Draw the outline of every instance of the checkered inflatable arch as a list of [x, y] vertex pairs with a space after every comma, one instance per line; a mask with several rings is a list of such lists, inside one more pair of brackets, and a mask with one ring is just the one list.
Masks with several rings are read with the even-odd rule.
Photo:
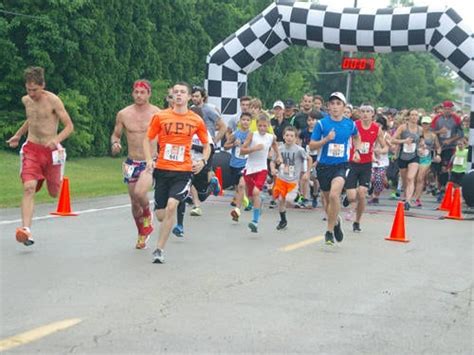
[[[232, 117], [238, 112], [239, 98], [246, 94], [247, 75], [290, 46], [297, 45], [341, 51], [386, 53], [391, 52], [428, 51], [450, 67], [474, 89], [474, 37], [470, 28], [452, 8], [418, 7], [371, 9], [357, 8], [339, 8], [311, 3], [280, 0], [272, 4], [256, 17], [214, 48], [207, 57], [207, 68], [205, 85], [209, 95], [209, 102], [220, 108], [225, 119]], [[470, 139], [471, 151], [474, 144], [474, 100], [471, 94], [471, 129]], [[468, 160], [472, 162], [472, 151]]]

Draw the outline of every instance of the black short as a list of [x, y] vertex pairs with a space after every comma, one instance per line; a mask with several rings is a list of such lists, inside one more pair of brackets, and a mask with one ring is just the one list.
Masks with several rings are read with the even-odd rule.
[[359, 186], [363, 186], [364, 187], [369, 188], [371, 179], [372, 169], [372, 163], [356, 164], [358, 163], [349, 163], [349, 169], [346, 180], [345, 187], [347, 189], [354, 189]]
[[399, 169], [404, 169], [408, 168], [408, 165], [414, 163], [418, 163], [419, 165], [419, 157], [417, 156], [409, 160], [403, 160], [399, 158], [398, 159], [398, 163]]
[[199, 193], [206, 192], [208, 188], [209, 184], [209, 173], [211, 169], [210, 165], [208, 164], [197, 174], [196, 175], [192, 174], [192, 184], [196, 189]]
[[451, 172], [450, 175], [449, 181], [450, 181], [457, 185], [461, 185], [463, 178], [465, 175], [465, 173], [461, 173]]
[[348, 166], [347, 162], [342, 164], [334, 165], [330, 165], [318, 164], [316, 168], [317, 172], [317, 178], [320, 184], [320, 189], [325, 192], [330, 191], [331, 187], [332, 180], [337, 177], [341, 177], [346, 179], [346, 174]]
[[451, 159], [455, 152], [455, 149], [447, 149], [442, 151], [440, 156], [441, 158], [441, 165], [444, 167], [448, 166], [451, 160]]
[[237, 186], [239, 183], [240, 179], [243, 175], [243, 171], [244, 167], [238, 168], [230, 166], [230, 172], [231, 182], [231, 186]]
[[153, 173], [155, 191], [154, 196], [155, 209], [164, 209], [167, 205], [168, 199], [173, 198], [181, 202], [188, 196], [191, 184], [191, 179], [192, 173], [188, 172], [172, 171], [155, 169]]

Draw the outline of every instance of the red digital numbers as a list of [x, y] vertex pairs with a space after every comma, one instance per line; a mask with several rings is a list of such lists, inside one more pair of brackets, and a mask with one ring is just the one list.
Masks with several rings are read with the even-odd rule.
[[369, 70], [373, 71], [375, 67], [375, 59], [373, 58], [359, 58], [343, 57], [342, 64], [341, 66], [342, 70]]

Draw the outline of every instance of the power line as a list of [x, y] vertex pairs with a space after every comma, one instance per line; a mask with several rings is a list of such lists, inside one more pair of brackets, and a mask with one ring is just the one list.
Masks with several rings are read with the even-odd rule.
[[46, 17], [44, 16], [40, 17], [38, 16], [28, 15], [14, 12], [3, 10], [0, 9], [0, 13], [2, 13], [8, 15], [18, 16], [23, 17], [37, 19], [42, 20]]

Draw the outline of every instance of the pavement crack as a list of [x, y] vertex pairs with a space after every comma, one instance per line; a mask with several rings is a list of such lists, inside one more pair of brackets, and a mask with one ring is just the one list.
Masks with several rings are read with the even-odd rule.
[[109, 329], [103, 334], [95, 335], [93, 336], [93, 340], [97, 347], [99, 344], [99, 340], [104, 337], [105, 337], [111, 334], [111, 329]]

